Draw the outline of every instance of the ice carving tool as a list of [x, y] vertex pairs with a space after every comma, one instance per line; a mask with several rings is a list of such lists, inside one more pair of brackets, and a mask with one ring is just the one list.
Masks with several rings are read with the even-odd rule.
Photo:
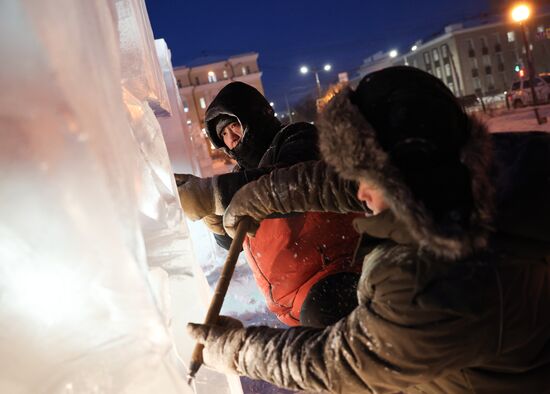
[[[245, 218], [238, 223], [235, 236], [232, 241], [219, 279], [209, 306], [206, 317], [203, 324], [208, 325], [212, 325], [216, 324], [236, 265], [239, 255], [242, 250], [242, 244], [249, 228], [250, 218]], [[188, 375], [187, 376], [189, 386], [193, 381], [203, 362], [202, 352], [205, 345], [197, 343], [193, 351], [191, 358]]]

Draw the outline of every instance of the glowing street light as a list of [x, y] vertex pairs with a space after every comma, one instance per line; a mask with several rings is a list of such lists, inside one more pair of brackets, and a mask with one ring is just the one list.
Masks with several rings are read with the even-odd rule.
[[[315, 67], [311, 71], [314, 73], [317, 87], [318, 95], [319, 99], [321, 96], [321, 86], [319, 78], [318, 71]], [[306, 74], [311, 70], [305, 65], [300, 67], [300, 73], [305, 74]], [[322, 67], [325, 72], [329, 72], [332, 68], [331, 64], [326, 64]]]
[[275, 105], [275, 103], [273, 102], [271, 102], [269, 103], [271, 107], [274, 107]]
[[411, 52], [412, 50], [413, 52], [417, 50], [418, 48], [418, 46], [417, 45], [413, 45], [411, 48]]
[[398, 56], [398, 51], [394, 49], [390, 51], [389, 54], [390, 58], [394, 58]]
[[535, 79], [536, 75], [535, 71], [533, 55], [529, 45], [525, 23], [531, 14], [529, 6], [525, 4], [519, 4], [511, 10], [511, 19], [518, 23], [519, 23], [525, 49], [525, 54], [527, 62], [530, 83], [531, 93], [532, 94], [534, 110], [537, 121], [539, 125], [547, 122], [546, 117], [540, 117], [538, 110], [538, 101], [535, 89]]
[[525, 4], [520, 4], [518, 5], [512, 9], [511, 16], [512, 16], [512, 20], [519, 23], [519, 22], [523, 22], [527, 20], [529, 18], [530, 14], [530, 8]]

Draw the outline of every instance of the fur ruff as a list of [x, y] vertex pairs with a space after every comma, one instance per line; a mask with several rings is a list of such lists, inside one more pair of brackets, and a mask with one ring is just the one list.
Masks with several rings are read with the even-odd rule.
[[351, 90], [347, 88], [334, 97], [322, 113], [318, 122], [320, 151], [325, 161], [336, 169], [342, 177], [354, 180], [365, 179], [373, 182], [381, 187], [392, 212], [405, 224], [420, 247], [444, 258], [454, 260], [464, 257], [485, 248], [487, 244], [492, 216], [493, 189], [487, 173], [490, 165], [491, 142], [486, 127], [475, 118], [470, 118], [470, 138], [461, 150], [460, 160], [470, 171], [472, 193], [474, 204], [470, 217], [468, 228], [463, 228], [457, 233], [451, 235], [437, 222], [423, 203], [414, 197], [410, 189], [402, 179], [400, 172], [390, 161], [388, 154], [379, 145], [373, 128], [349, 99]]

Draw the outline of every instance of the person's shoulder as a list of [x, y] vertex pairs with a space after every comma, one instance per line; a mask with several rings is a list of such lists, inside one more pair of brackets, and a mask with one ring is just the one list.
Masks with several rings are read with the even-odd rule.
[[432, 311], [446, 311], [454, 315], [473, 316], [478, 315], [489, 306], [484, 300], [492, 301], [491, 293], [496, 294], [495, 289], [494, 271], [487, 256], [474, 256], [470, 258], [454, 261], [448, 261], [428, 253], [413, 245], [399, 245], [392, 242], [388, 242], [376, 248], [365, 257], [359, 293], [362, 303], [372, 303], [383, 309], [387, 309], [399, 313], [415, 310]]
[[317, 137], [317, 130], [315, 126], [309, 123], [305, 122], [297, 122], [286, 125], [279, 131], [278, 136], [283, 139], [286, 139], [293, 138], [291, 139], [312, 137], [315, 138]]

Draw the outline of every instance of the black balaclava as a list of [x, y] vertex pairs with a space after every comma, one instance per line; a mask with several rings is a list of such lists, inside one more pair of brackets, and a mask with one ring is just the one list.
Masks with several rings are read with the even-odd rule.
[[[257, 168], [262, 157], [267, 150], [276, 134], [281, 128], [281, 124], [275, 116], [273, 109], [263, 95], [256, 88], [241, 82], [232, 82], [224, 87], [218, 94], [207, 109], [205, 118], [207, 134], [215, 147], [223, 149], [228, 155], [235, 159], [242, 169]], [[228, 116], [237, 118], [243, 128], [243, 137], [237, 146], [232, 150], [227, 148], [217, 132], [217, 126], [220, 121], [225, 122]]]

